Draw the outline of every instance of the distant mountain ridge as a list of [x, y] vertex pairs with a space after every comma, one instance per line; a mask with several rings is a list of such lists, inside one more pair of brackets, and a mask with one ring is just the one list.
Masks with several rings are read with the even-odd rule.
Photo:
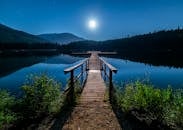
[[142, 50], [150, 53], [151, 52], [155, 52], [157, 53], [158, 51], [167, 52], [175, 52], [173, 51], [183, 52], [183, 29], [178, 29], [180, 28], [173, 30], [165, 30], [157, 32], [138, 35], [130, 37], [117, 39], [102, 41], [93, 41], [89, 40], [78, 42], [74, 42], [66, 46], [69, 51], [69, 49], [70, 47], [72, 51], [76, 51], [76, 52], [92, 50], [106, 51], [129, 52], [141, 52], [142, 54]]
[[61, 44], [67, 44], [73, 42], [83, 41], [86, 40], [82, 38], [75, 35], [71, 33], [50, 33], [46, 34], [41, 34], [36, 36], [40, 36], [38, 37], [42, 38], [49, 41], [49, 42]]
[[46, 40], [31, 34], [21, 31], [11, 28], [2, 24], [0, 24], [0, 43], [45, 43], [49, 41]]

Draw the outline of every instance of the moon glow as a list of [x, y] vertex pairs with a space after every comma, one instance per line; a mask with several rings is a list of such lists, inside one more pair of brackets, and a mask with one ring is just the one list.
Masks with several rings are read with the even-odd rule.
[[96, 29], [98, 25], [96, 20], [92, 19], [88, 21], [88, 28], [91, 30], [95, 30]]

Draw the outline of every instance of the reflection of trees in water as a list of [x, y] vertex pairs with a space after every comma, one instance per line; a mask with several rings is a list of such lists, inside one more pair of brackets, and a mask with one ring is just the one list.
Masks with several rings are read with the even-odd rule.
[[[102, 56], [112, 58], [116, 58], [125, 60], [127, 62], [128, 60], [136, 62], [144, 63], [145, 64], [157, 66], [167, 66], [171, 68], [172, 67], [179, 68], [183, 68], [183, 62], [182, 58], [183, 58], [182, 54], [161, 54], [157, 53], [153, 55], [139, 55], [131, 54], [130, 52], [128, 53], [129, 52], [122, 53], [118, 52], [120, 53], [113, 55], [100, 55]], [[80, 56], [82, 56], [81, 54]]]
[[31, 57], [5, 57], [1, 58], [0, 63], [0, 77], [2, 77], [18, 70], [24, 67], [30, 66], [34, 64], [38, 63], [45, 60], [46, 57], [45, 56], [39, 57], [33, 56], [29, 56]]
[[162, 31], [154, 33], [150, 33], [148, 34], [135, 36], [127, 38], [118, 39], [103, 41], [85, 41], [77, 42], [62, 46], [62, 51], [69, 52], [85, 52], [90, 50], [107, 51], [115, 51], [119, 54], [115, 56], [124, 59], [141, 62], [149, 64], [158, 65], [168, 66], [179, 67], [183, 67], [183, 36], [183, 29], [175, 29], [177, 30]]
[[142, 56], [143, 55], [139, 56], [125, 55], [126, 56], [122, 55], [120, 57], [121, 59], [125, 59], [133, 61], [142, 63], [151, 65], [160, 66], [165, 66], [179, 68], [183, 68], [183, 60], [180, 60], [183, 58], [182, 55], [175, 54], [173, 55], [168, 55], [167, 53], [167, 57], [164, 53], [164, 55], [159, 54], [156, 54], [152, 55], [148, 55], [150, 56], [146, 55]]
[[57, 64], [71, 64], [77, 61], [82, 59], [81, 57], [77, 57], [66, 55], [62, 55], [62, 54], [60, 55], [44, 56], [26, 56], [6, 57], [1, 57], [0, 60], [0, 77], [1, 77], [5, 76], [22, 68], [36, 64], [42, 62], [40, 63]]

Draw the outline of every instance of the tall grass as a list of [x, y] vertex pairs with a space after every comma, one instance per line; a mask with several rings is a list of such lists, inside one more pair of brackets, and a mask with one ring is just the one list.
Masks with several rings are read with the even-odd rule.
[[60, 111], [61, 107], [62, 107], [64, 102], [61, 91], [60, 92], [61, 84], [57, 82], [53, 79], [45, 74], [41, 74], [40, 76], [36, 75], [30, 78], [26, 84], [27, 85], [22, 86], [23, 93], [22, 104], [26, 110], [30, 112], [28, 113], [32, 116], [38, 116], [42, 114], [56, 113]]
[[181, 90], [176, 90], [176, 91], [171, 89], [170, 86], [166, 89], [163, 89], [155, 88], [151, 85], [142, 83], [143, 82], [135, 81], [137, 82], [126, 84], [123, 91], [118, 89], [115, 94], [115, 100], [118, 107], [122, 110], [127, 113], [134, 111], [138, 113], [139, 115], [142, 114], [146, 114], [146, 118], [150, 119], [151, 120], [156, 120], [169, 126], [173, 128], [174, 127], [183, 127], [183, 91]]
[[12, 107], [14, 107], [15, 103], [15, 99], [12, 95], [11, 97], [10, 94], [5, 90], [0, 90], [0, 129], [2, 129], [4, 125], [6, 125], [10, 123], [11, 123], [16, 120], [16, 114], [12, 111]]
[[[14, 125], [20, 124], [25, 125], [21, 123], [23, 122], [27, 125], [26, 123], [31, 123], [31, 120], [39, 120], [46, 116], [59, 114], [68, 104], [66, 100], [66, 96], [61, 90], [61, 84], [50, 77], [43, 73], [44, 74], [36, 75], [30, 75], [27, 80], [26, 84], [21, 87], [23, 93], [22, 97], [17, 99], [12, 96], [5, 90], [0, 90], [0, 129], [8, 128]], [[82, 91], [82, 89], [80, 84], [78, 80], [75, 84], [74, 91], [74, 99], [76, 103]]]
[[17, 99], [10, 95], [7, 91], [4, 90], [0, 90], [0, 128], [5, 126], [23, 121], [42, 117], [46, 115], [59, 113], [64, 105], [65, 99], [65, 98], [61, 91], [60, 92], [61, 84], [57, 82], [53, 79], [45, 74], [40, 74], [42, 75], [38, 75], [30, 76], [27, 83], [21, 87], [23, 92], [22, 98]]

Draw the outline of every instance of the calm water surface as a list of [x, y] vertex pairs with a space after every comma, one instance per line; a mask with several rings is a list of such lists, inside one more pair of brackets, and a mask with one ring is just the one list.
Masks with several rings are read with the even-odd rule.
[[118, 70], [117, 74], [114, 74], [114, 82], [119, 85], [120, 84], [127, 83], [131, 81], [141, 80], [142, 81], [147, 81], [154, 85], [154, 87], [158, 87], [165, 88], [169, 85], [174, 88], [183, 88], [183, 68], [178, 68], [159, 66], [154, 66], [146, 64], [119, 59], [109, 58], [103, 58], [107, 61], [118, 69]]
[[[20, 88], [23, 84], [25, 84], [27, 77], [31, 74], [36, 74], [45, 73], [49, 75], [51, 77], [62, 83], [63, 89], [64, 87], [69, 76], [70, 75], [64, 75], [64, 74], [63, 70], [68, 67], [78, 63], [84, 58], [78, 57], [74, 57], [67, 55], [58, 55], [60, 56], [44, 57], [27, 57], [1, 58], [0, 61], [0, 88], [7, 89], [12, 92], [17, 94], [21, 93]], [[114, 80], [115, 84], [119, 84], [128, 82], [136, 80], [147, 80], [151, 83], [156, 87], [166, 88], [169, 84], [170, 85], [174, 88], [183, 88], [183, 68], [174, 68], [159, 66], [154, 66], [146, 65], [142, 63], [133, 62], [125, 60], [112, 58], [103, 58], [110, 63], [118, 69], [118, 73], [114, 75]]]

